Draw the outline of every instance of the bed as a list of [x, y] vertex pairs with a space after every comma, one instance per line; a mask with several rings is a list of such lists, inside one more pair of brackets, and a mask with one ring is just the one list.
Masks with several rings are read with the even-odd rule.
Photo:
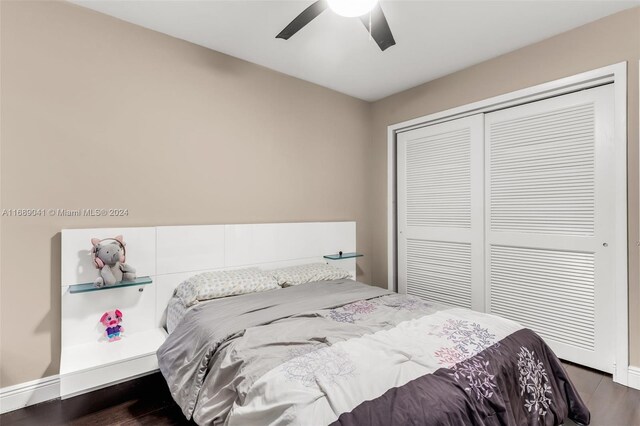
[[589, 424], [590, 414], [557, 358], [540, 337], [516, 323], [490, 315], [454, 307], [429, 303], [412, 296], [402, 295], [347, 279], [338, 279], [209, 300], [185, 309], [175, 297], [170, 301], [167, 313], [168, 338], [158, 350], [158, 362], [173, 397], [187, 417], [202, 425], [401, 425], [557, 425], [569, 418], [580, 424]]

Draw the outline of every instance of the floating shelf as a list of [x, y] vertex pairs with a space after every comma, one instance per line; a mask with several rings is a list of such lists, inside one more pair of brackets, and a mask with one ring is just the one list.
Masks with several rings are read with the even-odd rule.
[[123, 287], [135, 286], [151, 284], [153, 280], [148, 276], [142, 276], [144, 277], [139, 277], [132, 281], [123, 281], [119, 283], [113, 285], [100, 287], [96, 287], [94, 283], [86, 283], [74, 285], [70, 285], [69, 288], [70, 293], [79, 293], [97, 291], [105, 290]]
[[168, 335], [163, 328], [156, 328], [132, 333], [125, 332], [120, 341], [110, 342], [103, 340], [97, 340], [79, 345], [63, 346], [61, 355], [60, 374], [60, 396], [64, 399], [83, 393], [92, 388], [98, 388], [117, 383], [158, 369], [157, 351]]
[[62, 375], [113, 364], [151, 354], [155, 355], [156, 351], [166, 339], [168, 333], [162, 328], [155, 328], [134, 333], [125, 332], [119, 341], [109, 342], [105, 340], [97, 340], [83, 344], [63, 347], [60, 371]]
[[334, 254], [328, 255], [326, 255], [322, 256], [326, 259], [333, 260], [339, 260], [353, 258], [362, 257], [363, 255], [364, 254], [353, 252], [349, 252], [351, 253]]

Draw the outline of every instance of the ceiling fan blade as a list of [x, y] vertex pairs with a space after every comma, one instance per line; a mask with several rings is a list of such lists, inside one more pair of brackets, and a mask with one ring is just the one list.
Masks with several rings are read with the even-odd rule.
[[310, 22], [326, 9], [328, 6], [327, 0], [318, 0], [309, 6], [284, 28], [275, 38], [281, 38], [287, 40]]
[[[368, 13], [360, 17], [361, 20], [365, 26], [371, 33], [371, 35], [378, 45], [381, 50], [383, 51], [396, 44], [395, 40], [393, 36], [383, 11], [379, 3], [377, 3], [375, 7], [371, 11], [371, 17]], [[369, 16], [371, 19], [371, 29], [369, 29]]]

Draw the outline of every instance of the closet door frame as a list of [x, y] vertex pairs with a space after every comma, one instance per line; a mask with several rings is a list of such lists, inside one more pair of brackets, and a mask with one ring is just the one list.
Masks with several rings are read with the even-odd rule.
[[614, 267], [615, 307], [616, 312], [615, 325], [615, 361], [613, 381], [625, 385], [629, 385], [629, 360], [628, 270], [627, 182], [627, 61], [597, 69], [462, 106], [388, 126], [387, 137], [387, 246], [388, 268], [388, 288], [393, 291], [397, 291], [397, 230], [397, 134], [417, 128], [478, 114], [491, 112], [610, 83], [614, 84], [614, 102], [615, 106], [614, 129], [614, 160], [616, 165], [615, 184], [615, 263]]

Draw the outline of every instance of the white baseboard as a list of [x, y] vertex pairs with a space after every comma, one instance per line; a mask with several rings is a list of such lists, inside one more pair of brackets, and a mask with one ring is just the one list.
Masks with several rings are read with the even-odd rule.
[[19, 409], [27, 406], [36, 404], [60, 397], [60, 380], [58, 375], [43, 378], [3, 388], [0, 389], [0, 414]]
[[628, 369], [628, 381], [627, 386], [635, 389], [639, 389], [640, 391], [640, 367], [634, 366], [629, 366]]
[[[61, 397], [61, 380], [59, 375], [57, 375], [18, 384], [0, 389], [0, 414], [2, 414], [29, 406]], [[69, 398], [135, 379], [158, 372], [158, 368], [135, 375], [104, 383], [99, 384], [89, 388], [78, 390], [72, 394], [65, 395], [63, 399]]]

